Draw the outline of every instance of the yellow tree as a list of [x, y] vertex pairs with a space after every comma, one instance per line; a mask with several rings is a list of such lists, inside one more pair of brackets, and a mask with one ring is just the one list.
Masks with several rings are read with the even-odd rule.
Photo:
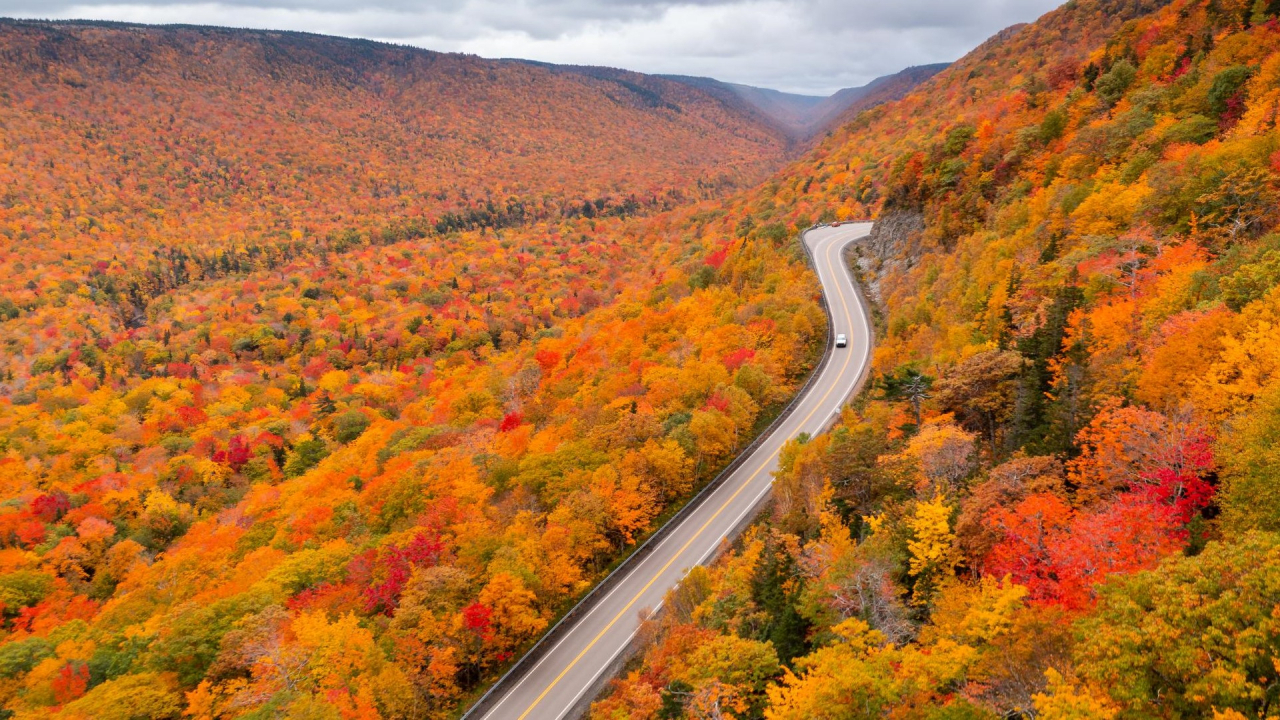
[[498, 573], [491, 578], [479, 595], [478, 602], [490, 609], [494, 633], [492, 643], [499, 652], [509, 652], [544, 629], [548, 623], [539, 613], [536, 607], [537, 596], [526, 588], [522, 580], [508, 573]]
[[910, 553], [909, 573], [915, 580], [913, 595], [914, 601], [919, 604], [927, 603], [942, 582], [952, 576], [957, 557], [955, 537], [950, 524], [951, 508], [947, 503], [944, 495], [938, 494], [930, 502], [917, 502], [913, 515], [906, 521], [912, 535], [906, 544]]
[[1054, 668], [1050, 668], [1045, 672], [1048, 684], [1046, 691], [1033, 696], [1038, 716], [1043, 720], [1110, 720], [1118, 715], [1118, 709], [1108, 699], [1070, 681]]
[[735, 447], [736, 428], [732, 419], [718, 409], [694, 411], [688, 427], [694, 437], [700, 458], [715, 462], [729, 454]]

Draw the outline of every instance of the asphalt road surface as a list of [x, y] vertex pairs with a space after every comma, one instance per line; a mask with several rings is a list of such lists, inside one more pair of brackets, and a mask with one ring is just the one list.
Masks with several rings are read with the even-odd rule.
[[653, 551], [633, 566], [624, 565], [618, 572], [628, 573], [613, 589], [584, 611], [544, 656], [526, 672], [503, 679], [492, 693], [493, 702], [475, 720], [559, 720], [582, 710], [582, 703], [600, 690], [606, 673], [633, 640], [642, 612], [659, 610], [665, 594], [680, 581], [690, 567], [710, 561], [725, 538], [739, 530], [757, 511], [771, 489], [772, 476], [783, 444], [803, 432], [814, 434], [825, 430], [858, 384], [871, 362], [871, 332], [867, 314], [841, 256], [844, 246], [870, 233], [870, 222], [818, 228], [806, 234], [832, 318], [834, 333], [848, 336], [847, 348], [834, 348], [828, 363], [792, 412], [715, 491], [707, 495], [693, 512], [686, 514]]

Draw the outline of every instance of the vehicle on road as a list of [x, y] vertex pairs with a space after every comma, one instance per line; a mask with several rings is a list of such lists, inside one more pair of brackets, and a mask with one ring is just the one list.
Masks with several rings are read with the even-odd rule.
[[843, 348], [847, 346], [847, 338], [845, 334], [837, 334], [835, 344], [836, 348]]

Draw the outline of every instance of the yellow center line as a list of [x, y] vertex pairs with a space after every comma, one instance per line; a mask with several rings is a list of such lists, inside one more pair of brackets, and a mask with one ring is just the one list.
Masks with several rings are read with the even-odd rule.
[[[621, 618], [623, 618], [656, 581], [665, 573], [740, 494], [749, 486], [768, 464], [766, 460], [725, 502], [668, 561], [652, 577], [618, 613], [591, 641], [546, 687], [520, 716], [518, 720], [524, 720], [546, 696], [577, 664]], [[826, 401], [837, 384], [833, 383], [800, 424], [805, 425]], [[851, 321], [847, 300], [837, 281], [836, 289], [845, 307], [846, 321]], [[852, 353], [846, 353], [844, 363], [837, 377], [843, 376], [848, 367]], [[830, 264], [830, 248], [835, 246], [834, 242], [827, 250], [826, 257]]]

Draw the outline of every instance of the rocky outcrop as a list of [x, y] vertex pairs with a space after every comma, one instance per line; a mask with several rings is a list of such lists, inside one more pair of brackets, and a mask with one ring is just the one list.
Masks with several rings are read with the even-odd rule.
[[854, 246], [853, 251], [859, 274], [865, 288], [870, 295], [870, 300], [878, 306], [883, 307], [880, 291], [880, 278], [886, 274], [911, 268], [919, 255], [925, 226], [923, 214], [918, 211], [895, 211], [885, 213], [878, 219], [865, 241]]

